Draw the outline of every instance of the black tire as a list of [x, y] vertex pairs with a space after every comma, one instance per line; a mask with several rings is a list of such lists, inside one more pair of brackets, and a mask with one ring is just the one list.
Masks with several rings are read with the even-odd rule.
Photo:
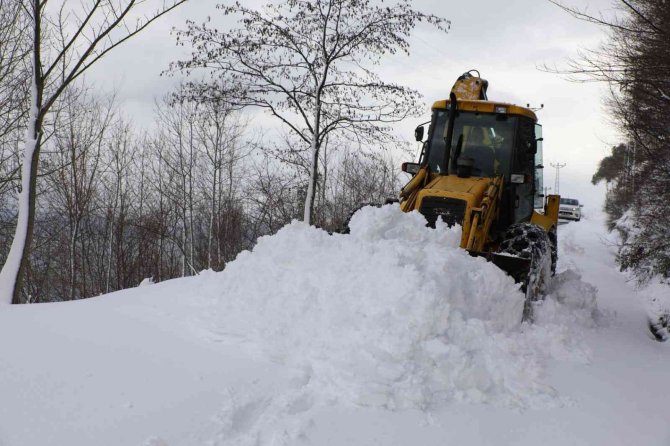
[[529, 223], [518, 223], [510, 226], [506, 231], [501, 242], [499, 252], [530, 260], [529, 270], [520, 272], [514, 279], [521, 283], [525, 298], [522, 320], [532, 322], [533, 318], [533, 307], [535, 302], [541, 300], [552, 270], [555, 266], [553, 245], [549, 235], [542, 227]]

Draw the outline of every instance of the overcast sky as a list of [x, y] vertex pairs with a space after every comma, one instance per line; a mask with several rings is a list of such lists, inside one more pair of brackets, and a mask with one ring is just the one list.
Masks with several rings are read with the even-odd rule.
[[[587, 209], [601, 206], [605, 187], [593, 187], [589, 181], [599, 161], [619, 139], [604, 110], [605, 85], [572, 83], [557, 75], [541, 72], [537, 67], [544, 64], [561, 66], [581, 48], [593, 48], [606, 38], [603, 29], [574, 19], [546, 0], [415, 0], [415, 9], [451, 19], [451, 30], [446, 35], [426, 26], [418, 27], [412, 41], [411, 55], [387, 58], [378, 70], [383, 80], [401, 83], [420, 91], [426, 102], [426, 119], [413, 119], [397, 126], [410, 139], [417, 124], [428, 119], [430, 105], [435, 100], [447, 98], [453, 82], [461, 73], [476, 68], [489, 83], [489, 99], [534, 106], [545, 105], [538, 115], [544, 131], [545, 185], [554, 188], [554, 172], [549, 163], [566, 163], [561, 172], [560, 195], [582, 199]], [[219, 0], [192, 0], [159, 23], [99, 63], [87, 77], [102, 90], [116, 88], [121, 108], [141, 127], [150, 125], [154, 100], [168, 92], [177, 80], [159, 76], [170, 62], [184, 56], [184, 49], [175, 46], [175, 40], [169, 31], [174, 27], [183, 29], [186, 18], [201, 21], [209, 15], [218, 28], [224, 28], [231, 25], [230, 17], [224, 18], [215, 7]], [[612, 12], [611, 0], [572, 0], [572, 4], [587, 7], [590, 12]], [[256, 0], [244, 0], [244, 5], [261, 4]]]

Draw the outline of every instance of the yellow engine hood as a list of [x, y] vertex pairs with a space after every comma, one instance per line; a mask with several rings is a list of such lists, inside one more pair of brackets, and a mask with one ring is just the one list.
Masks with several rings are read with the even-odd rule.
[[[428, 199], [431, 203], [427, 205], [427, 209], [436, 209], [434, 198], [450, 200], [441, 203], [452, 203], [443, 205], [437, 204], [438, 213], [448, 212], [455, 217], [454, 222], [461, 224], [464, 229], [461, 239], [461, 247], [466, 248], [471, 225], [472, 209], [480, 207], [485, 193], [491, 184], [492, 179], [486, 177], [482, 178], [478, 177], [461, 178], [455, 175], [443, 176], [437, 174], [426, 187], [418, 191], [417, 195], [412, 207], [406, 210], [422, 210], [424, 200]], [[464, 202], [464, 204], [458, 205], [453, 200]]]
[[491, 182], [491, 178], [484, 177], [484, 178], [477, 177], [461, 178], [455, 175], [444, 176], [438, 175], [423, 189], [419, 191], [416, 202], [415, 209], [419, 209], [424, 198], [432, 196], [441, 197], [448, 197], [463, 200], [467, 202], [468, 208], [478, 206], [481, 201], [486, 190]]

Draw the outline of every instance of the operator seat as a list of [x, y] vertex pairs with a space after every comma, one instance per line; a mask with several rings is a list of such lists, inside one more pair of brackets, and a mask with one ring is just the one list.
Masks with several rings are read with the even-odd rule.
[[487, 146], [471, 146], [465, 150], [464, 155], [473, 159], [474, 161], [474, 167], [473, 174], [474, 176], [487, 177], [494, 176], [495, 155], [493, 149]]
[[463, 151], [463, 155], [474, 160], [473, 176], [487, 177], [494, 176], [495, 170], [495, 152], [493, 148], [485, 144], [483, 138], [483, 128], [473, 128], [469, 133], [467, 143]]

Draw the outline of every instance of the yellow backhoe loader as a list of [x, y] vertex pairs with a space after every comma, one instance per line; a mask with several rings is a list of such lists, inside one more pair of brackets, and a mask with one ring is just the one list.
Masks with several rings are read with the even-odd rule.
[[522, 319], [532, 321], [533, 302], [542, 297], [546, 283], [555, 270], [557, 255], [557, 227], [559, 204], [559, 195], [542, 196], [542, 137], [536, 114], [529, 108], [489, 100], [486, 94], [488, 82], [480, 77], [477, 71], [473, 70], [460, 76], [452, 88], [449, 99], [435, 102], [432, 107], [432, 116], [425, 140], [424, 123], [415, 129], [416, 140], [423, 143], [419, 163], [403, 163], [402, 170], [414, 175], [400, 193], [400, 208], [405, 212], [417, 210], [427, 218], [427, 225], [434, 227], [439, 218], [449, 225], [460, 224], [462, 228], [461, 247], [476, 256], [483, 256], [511, 275], [521, 286], [526, 295]]

